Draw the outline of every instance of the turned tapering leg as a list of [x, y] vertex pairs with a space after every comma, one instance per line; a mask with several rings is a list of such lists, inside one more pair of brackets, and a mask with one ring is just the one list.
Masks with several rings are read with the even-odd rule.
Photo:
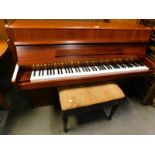
[[63, 125], [63, 131], [66, 132], [68, 131], [67, 126], [68, 121], [68, 117], [63, 115], [62, 117]]
[[110, 113], [108, 117], [109, 120], [111, 120], [113, 115], [114, 115], [117, 110], [119, 106], [119, 103], [117, 101], [116, 105], [113, 106]]

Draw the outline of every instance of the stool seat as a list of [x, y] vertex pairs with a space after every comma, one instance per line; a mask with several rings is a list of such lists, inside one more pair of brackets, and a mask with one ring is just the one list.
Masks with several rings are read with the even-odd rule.
[[125, 97], [125, 96], [123, 92], [117, 84], [113, 83], [101, 83], [97, 84], [78, 85], [59, 87], [58, 90], [59, 93], [60, 103], [62, 111], [64, 111], [88, 106], [92, 105], [106, 102], [120, 99]]

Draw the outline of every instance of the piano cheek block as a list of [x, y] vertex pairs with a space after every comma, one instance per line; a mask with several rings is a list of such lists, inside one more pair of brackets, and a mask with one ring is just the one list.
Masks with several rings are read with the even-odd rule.
[[17, 64], [16, 63], [13, 75], [11, 81], [12, 83], [16, 83], [17, 75], [19, 71], [19, 65]]

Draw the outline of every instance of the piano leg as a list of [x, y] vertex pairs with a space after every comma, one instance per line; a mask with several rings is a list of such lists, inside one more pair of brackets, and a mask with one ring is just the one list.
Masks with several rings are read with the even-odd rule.
[[112, 117], [117, 110], [119, 106], [119, 102], [117, 101], [116, 100], [116, 105], [112, 106], [110, 114], [108, 117], [108, 120], [111, 120], [112, 118]]
[[63, 124], [63, 131], [66, 132], [68, 131], [67, 126], [68, 121], [68, 117], [67, 116], [63, 114], [62, 118]]
[[120, 101], [116, 101], [114, 105], [111, 107], [110, 113], [111, 114], [107, 115], [103, 107], [102, 111], [103, 110], [104, 117], [109, 120], [111, 120], [113, 115], [114, 115], [118, 108], [120, 103]]

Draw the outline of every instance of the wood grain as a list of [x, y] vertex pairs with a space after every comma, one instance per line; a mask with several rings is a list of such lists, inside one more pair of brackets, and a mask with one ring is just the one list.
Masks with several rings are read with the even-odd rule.
[[3, 56], [6, 51], [7, 50], [8, 46], [7, 42], [4, 40], [0, 40], [0, 58]]
[[146, 44], [142, 44], [101, 44], [81, 45], [57, 45], [53, 46], [49, 45], [35, 46], [16, 46], [17, 50], [18, 62], [20, 66], [24, 66], [26, 67], [39, 64], [45, 64], [57, 62], [81, 61], [102, 60], [118, 58], [133, 58], [137, 59], [145, 57], [146, 48]]
[[[145, 60], [147, 44], [149, 40], [152, 29], [138, 24], [121, 23], [117, 22], [111, 23], [106, 23], [100, 20], [91, 21], [69, 20], [15, 20], [10, 23], [6, 27], [13, 50], [13, 55], [20, 67], [19, 72], [16, 79], [15, 86], [19, 89], [33, 89], [49, 87], [54, 87], [62, 85], [75, 84], [89, 82], [105, 81], [110, 80], [122, 78], [126, 78], [132, 76], [137, 76], [151, 73], [153, 71], [151, 63]], [[84, 64], [88, 62], [90, 63], [97, 62], [101, 61], [106, 63], [107, 61], [116, 63], [122, 61], [134, 60], [141, 60], [149, 66], [151, 70], [141, 73], [137, 72], [128, 74], [127, 73], [123, 74], [105, 75], [99, 76], [78, 78], [62, 80], [48, 81], [49, 82], [31, 83], [30, 80], [30, 75], [33, 68], [34, 70], [34, 66], [40, 67], [48, 64], [52, 65], [56, 63], [56, 65], [70, 65], [75, 63], [80, 63]]]

